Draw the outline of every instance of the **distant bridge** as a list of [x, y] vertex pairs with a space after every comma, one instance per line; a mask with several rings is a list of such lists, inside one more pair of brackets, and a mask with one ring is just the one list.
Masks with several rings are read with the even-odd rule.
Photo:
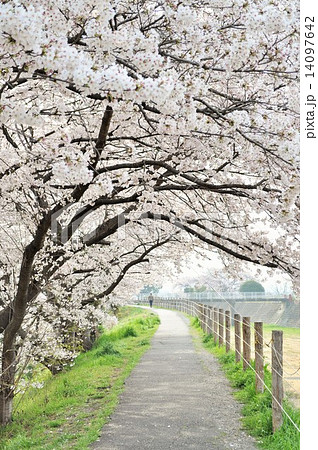
[[[292, 301], [291, 295], [286, 294], [282, 295], [272, 294], [268, 294], [260, 292], [248, 292], [244, 293], [238, 292], [221, 292], [208, 291], [204, 292], [194, 292], [182, 293], [182, 298], [190, 300], [199, 300], [203, 302], [209, 301], [210, 302], [219, 302], [223, 300], [228, 301], [234, 300], [235, 302], [244, 301], [267, 301], [288, 302]], [[180, 298], [180, 294], [170, 293], [160, 294], [160, 298], [169, 299], [175, 299]], [[138, 300], [143, 300], [147, 299], [149, 294], [138, 294]]]
[[[176, 294], [168, 294], [158, 296], [154, 295], [155, 302], [162, 300], [169, 302], [173, 305], [182, 302], [192, 301], [231, 311], [232, 318], [235, 312], [243, 316], [249, 316], [252, 321], [263, 321], [264, 323], [273, 324], [289, 327], [300, 327], [300, 304], [294, 302], [292, 297], [288, 295], [281, 295], [258, 293], [222, 292], [223, 293], [207, 292], [195, 293], [183, 293], [182, 298]], [[149, 294], [138, 295], [137, 303], [148, 304], [148, 298]]]

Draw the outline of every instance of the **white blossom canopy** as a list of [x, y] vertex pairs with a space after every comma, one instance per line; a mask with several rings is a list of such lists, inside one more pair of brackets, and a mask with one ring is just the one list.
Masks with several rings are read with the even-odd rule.
[[1, 253], [0, 259], [1, 281], [8, 295], [1, 300], [3, 331], [8, 325], [8, 304], [19, 313], [10, 320], [15, 334], [22, 324], [20, 318], [32, 305], [35, 316], [41, 310], [41, 301], [36, 299], [40, 292], [73, 293], [72, 309], [81, 319], [84, 309], [99, 304], [116, 288], [133, 266], [150, 260], [155, 253], [154, 266], [163, 265], [164, 245], [169, 251], [169, 256], [176, 261], [195, 246], [203, 246], [221, 253], [235, 271], [243, 261], [283, 270], [296, 280], [298, 272], [298, 97], [298, 4], [285, 0], [190, 0], [85, 0], [15, 0], [0, 4], [0, 105]]

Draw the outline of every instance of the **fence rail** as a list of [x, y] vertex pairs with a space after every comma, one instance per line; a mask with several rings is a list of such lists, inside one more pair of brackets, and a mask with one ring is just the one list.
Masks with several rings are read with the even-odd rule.
[[[169, 298], [170, 299], [154, 298], [153, 306], [181, 311], [191, 316], [198, 318], [201, 327], [204, 332], [213, 336], [213, 340], [220, 347], [224, 345], [227, 353], [232, 348], [235, 352], [235, 358], [236, 362], [242, 361], [244, 371], [251, 367], [255, 374], [255, 388], [256, 392], [263, 392], [265, 388], [271, 393], [272, 399], [272, 422], [273, 432], [282, 426], [284, 413], [298, 431], [300, 431], [298, 427], [287, 413], [283, 406], [283, 354], [282, 350], [283, 340], [283, 332], [274, 330], [272, 332], [271, 346], [272, 362], [271, 370], [272, 372], [272, 386], [271, 390], [264, 382], [264, 353], [263, 322], [255, 322], [252, 328], [250, 317], [246, 316], [242, 317], [238, 314], [234, 314], [233, 320], [234, 326], [234, 347], [231, 341], [231, 335], [230, 328], [232, 311], [226, 310], [187, 299]], [[251, 365], [252, 354], [251, 329], [254, 328], [254, 344], [255, 368]], [[147, 299], [140, 299], [138, 303], [148, 304]]]

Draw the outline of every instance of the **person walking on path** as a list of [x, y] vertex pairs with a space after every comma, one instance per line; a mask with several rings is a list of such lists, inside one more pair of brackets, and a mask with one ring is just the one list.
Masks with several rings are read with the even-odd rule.
[[149, 304], [152, 309], [153, 304], [153, 300], [154, 300], [152, 293], [151, 292], [148, 298]]
[[125, 383], [125, 388], [118, 405], [109, 422], [103, 429], [99, 439], [90, 447], [95, 450], [166, 450], [170, 449], [177, 450], [184, 449], [191, 450], [257, 450], [256, 441], [242, 430], [240, 420], [241, 405], [233, 398], [232, 389], [214, 356], [202, 347], [199, 343], [195, 345], [189, 331], [188, 319], [176, 311], [153, 309], [159, 315], [161, 323], [152, 340], [151, 348], [146, 352]]

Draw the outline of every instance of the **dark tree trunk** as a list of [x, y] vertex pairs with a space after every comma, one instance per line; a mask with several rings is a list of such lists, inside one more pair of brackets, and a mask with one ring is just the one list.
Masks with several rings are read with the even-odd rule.
[[12, 409], [14, 393], [15, 371], [15, 350], [11, 351], [7, 350], [3, 352], [2, 359], [2, 371], [0, 389], [0, 424], [4, 426], [11, 422], [12, 418]]
[[95, 329], [87, 330], [83, 333], [82, 338], [82, 343], [84, 351], [88, 351], [91, 350], [98, 336], [98, 330], [96, 327]]
[[12, 412], [13, 398], [13, 394], [12, 392], [8, 392], [4, 389], [1, 389], [0, 394], [0, 423], [3, 427], [4, 426], [10, 423], [12, 419]]
[[41, 248], [43, 244], [44, 238], [50, 223], [50, 218], [48, 215], [40, 224], [34, 239], [25, 249], [20, 270], [18, 288], [12, 307], [12, 312], [9, 318], [9, 322], [5, 328], [3, 341], [2, 354], [2, 369], [0, 379], [0, 425], [7, 425], [12, 419], [12, 404], [14, 393], [15, 376], [16, 354], [16, 339], [24, 319], [28, 302], [29, 287], [31, 283], [32, 269], [35, 255]]

